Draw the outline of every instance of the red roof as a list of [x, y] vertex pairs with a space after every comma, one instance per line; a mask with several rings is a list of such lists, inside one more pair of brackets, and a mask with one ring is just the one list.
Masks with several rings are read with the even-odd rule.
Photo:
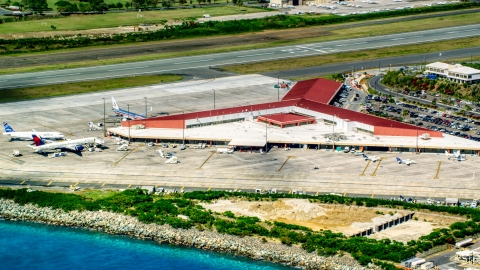
[[274, 108], [279, 108], [291, 106], [295, 104], [297, 100], [291, 100], [287, 101], [282, 101], [266, 103], [250, 105], [221, 109], [209, 110], [207, 111], [191, 112], [183, 114], [177, 114], [173, 115], [163, 116], [154, 117], [146, 119], [142, 119], [143, 123], [146, 120], [181, 120], [185, 119], [186, 120], [199, 118], [203, 118], [213, 116], [218, 116], [239, 113], [247, 111], [257, 111]]
[[[330, 115], [335, 115], [335, 116], [345, 120], [349, 120], [362, 123], [373, 126], [392, 127], [396, 128], [411, 129], [416, 129], [416, 126], [407, 124], [400, 122], [379, 117], [350, 110], [341, 108], [335, 106], [324, 104], [302, 99], [295, 104], [295, 106], [319, 112]], [[431, 131], [420, 127], [417, 130], [430, 132]]]
[[314, 79], [303, 81], [297, 82], [291, 90], [286, 94], [282, 100], [305, 99], [322, 103], [329, 104], [334, 97], [340, 89], [342, 85], [342, 83], [330, 80], [320, 78], [318, 79]]
[[310, 122], [315, 121], [315, 118], [289, 113], [284, 114], [280, 113], [282, 114], [274, 114], [262, 116], [259, 116], [258, 119], [278, 124], [283, 125], [298, 123]]

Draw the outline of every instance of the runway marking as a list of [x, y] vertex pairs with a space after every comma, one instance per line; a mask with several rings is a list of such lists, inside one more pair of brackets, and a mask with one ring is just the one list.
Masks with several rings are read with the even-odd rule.
[[323, 50], [317, 49], [307, 47], [299, 46], [295, 46], [299, 48], [311, 50], [323, 53], [327, 53], [327, 52]]
[[441, 165], [441, 163], [443, 162], [439, 161], [438, 166], [435, 177], [433, 178], [435, 179], [439, 179], [439, 177], [438, 177]]
[[131, 187], [132, 185], [133, 184], [129, 184], [127, 187], [127, 189]]
[[131, 150], [126, 153], [128, 154], [126, 154], [119, 160], [113, 164], [111, 165], [113, 166], [117, 166], [119, 162], [120, 162], [130, 154], [134, 151], [136, 150], [134, 149]]
[[368, 160], [367, 164], [364, 169], [360, 175], [361, 176], [365, 176], [365, 172], [367, 169], [371, 161], [372, 160]]
[[106, 183], [104, 183], [100, 186], [102, 187], [105, 186]]
[[316, 196], [318, 196], [319, 192], [317, 191], [315, 195]]
[[54, 181], [50, 181], [49, 184], [48, 182], [46, 186], [50, 186], [53, 182]]
[[211, 190], [211, 187], [210, 187], [206, 190], [209, 191]]
[[37, 79], [48, 78], [63, 77], [68, 76], [81, 75], [81, 73], [73, 73], [71, 74], [67, 74], [53, 75], [38, 77], [36, 77]]
[[212, 151], [210, 155], [201, 165], [201, 166], [196, 169], [202, 169], [202, 168], [206, 163], [216, 152]]
[[118, 69], [106, 70], [109, 71], [118, 71], [129, 70], [136, 69], [147, 68], [150, 66], [142, 66], [140, 67], [134, 67], [124, 68]]
[[254, 54], [250, 55], [236, 56], [239, 58], [254, 56], [265, 55], [274, 54], [274, 52], [270, 52], [268, 53]]
[[356, 43], [351, 43], [348, 45], [356, 45], [365, 44], [369, 42], [358, 42]]
[[20, 185], [23, 185], [26, 181], [25, 180], [21, 182]]
[[184, 62], [174, 63], [174, 65], [184, 64], [193, 63], [202, 62], [211, 61], [215, 59], [206, 59], [204, 60], [199, 60]]
[[406, 38], [392, 38], [394, 39], [389, 39], [393, 41], [398, 40], [402, 40]]
[[286, 164], [290, 158], [294, 158], [296, 156], [288, 156], [286, 160], [285, 161], [278, 170], [277, 172], [281, 172], [282, 169]]
[[372, 193], [371, 198], [374, 198], [374, 194], [373, 195]]
[[379, 167], [382, 160], [382, 158], [380, 158], [380, 160], [378, 162], [376, 167], [374, 171], [371, 175], [372, 176], [376, 176], [376, 173]]

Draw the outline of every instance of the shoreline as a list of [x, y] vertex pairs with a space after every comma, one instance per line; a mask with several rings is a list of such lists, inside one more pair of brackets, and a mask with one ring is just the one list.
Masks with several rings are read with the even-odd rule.
[[154, 241], [161, 244], [170, 244], [207, 250], [245, 257], [255, 260], [262, 260], [285, 265], [292, 267], [306, 269], [320, 269], [359, 270], [365, 268], [353, 259], [346, 256], [323, 257], [313, 253], [309, 253], [298, 247], [290, 246], [269, 242], [263, 243], [260, 239], [248, 236], [242, 237], [221, 234], [210, 230], [201, 231], [197, 229], [175, 229], [168, 225], [146, 224], [140, 222], [134, 217], [108, 212], [75, 211], [67, 212], [60, 209], [43, 208], [32, 204], [20, 205], [11, 200], [0, 199], [0, 218], [13, 221], [25, 221], [41, 223], [48, 225], [65, 226], [76, 228], [90, 229], [116, 235], [126, 235], [137, 239]]

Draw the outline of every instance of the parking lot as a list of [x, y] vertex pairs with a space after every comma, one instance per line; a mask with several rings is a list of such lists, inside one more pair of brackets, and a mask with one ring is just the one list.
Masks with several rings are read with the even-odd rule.
[[[428, 0], [424, 1], [398, 0], [363, 0], [359, 1], [334, 1], [324, 4], [316, 4], [312, 3], [305, 6], [293, 6], [289, 5], [285, 7], [290, 9], [289, 14], [298, 14], [300, 15], [306, 13], [326, 13], [342, 15], [346, 15], [365, 14], [373, 12], [378, 12], [404, 9], [429, 6], [449, 4], [450, 3], [457, 3], [460, 1], [436, 1]], [[272, 8], [279, 8], [275, 4]]]

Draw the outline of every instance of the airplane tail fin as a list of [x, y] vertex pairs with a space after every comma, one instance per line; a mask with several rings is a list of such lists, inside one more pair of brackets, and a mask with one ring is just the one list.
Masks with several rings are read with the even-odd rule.
[[32, 136], [34, 144], [36, 145], [34, 146], [40, 146], [45, 144], [45, 143], [44, 139], [39, 136], [38, 136], [34, 134]]
[[112, 96], [112, 101], [113, 109], [118, 110], [119, 110], [119, 108], [114, 98]]
[[397, 162], [401, 163], [402, 161], [400, 158], [396, 157]]
[[4, 122], [3, 121], [5, 132], [8, 133], [14, 132], [14, 131], [8, 123]]
[[365, 154], [361, 155], [363, 156], [363, 158], [367, 159], [369, 157]]

